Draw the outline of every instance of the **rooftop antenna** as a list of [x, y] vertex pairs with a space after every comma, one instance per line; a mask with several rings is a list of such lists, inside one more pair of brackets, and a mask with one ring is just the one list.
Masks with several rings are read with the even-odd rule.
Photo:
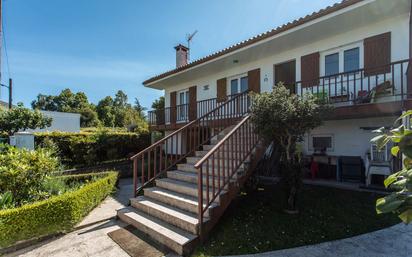
[[199, 30], [195, 30], [193, 33], [189, 34], [187, 34], [187, 46], [189, 50], [188, 49], [188, 53], [187, 58], [189, 63], [190, 59], [190, 43], [198, 31]]

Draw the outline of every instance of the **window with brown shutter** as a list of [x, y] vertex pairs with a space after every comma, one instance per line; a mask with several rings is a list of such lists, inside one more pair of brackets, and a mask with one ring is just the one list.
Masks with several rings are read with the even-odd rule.
[[193, 86], [189, 88], [189, 120], [191, 121], [196, 119], [197, 115], [197, 86]]
[[259, 68], [257, 69], [253, 69], [255, 70], [248, 71], [248, 89], [251, 91], [258, 93], [260, 93], [260, 70]]
[[222, 79], [217, 80], [217, 102], [222, 102], [226, 101], [227, 97], [227, 80], [226, 78], [222, 78]]
[[301, 75], [302, 87], [308, 87], [318, 85], [319, 83], [318, 79], [320, 75], [319, 70], [319, 56], [320, 58], [319, 52], [318, 52], [310, 54], [301, 57]]
[[175, 124], [176, 122], [176, 107], [177, 95], [176, 91], [170, 93], [170, 122], [171, 124]]
[[385, 73], [389, 73], [391, 70], [390, 66], [391, 54], [391, 32], [386, 33], [367, 38], [364, 39], [364, 75], [367, 76], [376, 75]]

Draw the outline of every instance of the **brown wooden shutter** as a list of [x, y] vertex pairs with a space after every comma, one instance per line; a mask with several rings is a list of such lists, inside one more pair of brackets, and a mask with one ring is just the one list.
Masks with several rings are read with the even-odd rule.
[[320, 75], [319, 68], [319, 52], [318, 52], [310, 54], [301, 57], [301, 75], [302, 87], [308, 87], [318, 85], [318, 79]]
[[260, 93], [260, 70], [259, 68], [257, 69], [253, 69], [255, 70], [248, 71], [248, 86], [249, 90], [258, 93]]
[[226, 78], [222, 78], [222, 79], [217, 80], [217, 102], [223, 102], [227, 100], [227, 80]]
[[172, 124], [176, 124], [176, 107], [177, 95], [176, 91], [170, 93], [170, 123]]
[[193, 86], [189, 88], [189, 120], [191, 121], [196, 119], [197, 117], [197, 86]]
[[364, 75], [367, 76], [375, 75], [385, 73], [389, 73], [391, 69], [390, 70], [391, 52], [391, 32], [386, 33], [367, 38], [364, 39]]

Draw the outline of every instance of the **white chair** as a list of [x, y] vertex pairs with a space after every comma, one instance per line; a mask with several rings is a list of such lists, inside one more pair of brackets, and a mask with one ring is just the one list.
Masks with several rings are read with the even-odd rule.
[[386, 177], [392, 174], [391, 161], [391, 156], [389, 152], [388, 153], [389, 146], [387, 145], [384, 146], [383, 149], [379, 150], [376, 144], [371, 144], [370, 151], [370, 156], [367, 156], [365, 165], [366, 167], [366, 186], [369, 186], [371, 183], [371, 179], [372, 175], [382, 175]]

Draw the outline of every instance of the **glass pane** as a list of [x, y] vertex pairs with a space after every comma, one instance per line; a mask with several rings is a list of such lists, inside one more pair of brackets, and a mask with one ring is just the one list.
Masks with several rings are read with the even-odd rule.
[[179, 94], [180, 100], [179, 105], [180, 103], [180, 105], [185, 103], [185, 94], [186, 93], [182, 92]]
[[248, 90], [248, 77], [242, 77], [241, 80], [240, 85], [241, 83], [241, 87], [240, 91], [243, 92], [244, 92]]
[[189, 91], [186, 91], [186, 96], [185, 103], [189, 103]]
[[238, 92], [238, 79], [235, 79], [231, 80], [231, 95], [239, 93]]
[[340, 54], [337, 53], [333, 54], [325, 56], [325, 76], [331, 75], [339, 73], [339, 55]]
[[347, 72], [357, 70], [359, 69], [359, 48], [355, 48], [348, 50], [344, 51], [344, 72]]

